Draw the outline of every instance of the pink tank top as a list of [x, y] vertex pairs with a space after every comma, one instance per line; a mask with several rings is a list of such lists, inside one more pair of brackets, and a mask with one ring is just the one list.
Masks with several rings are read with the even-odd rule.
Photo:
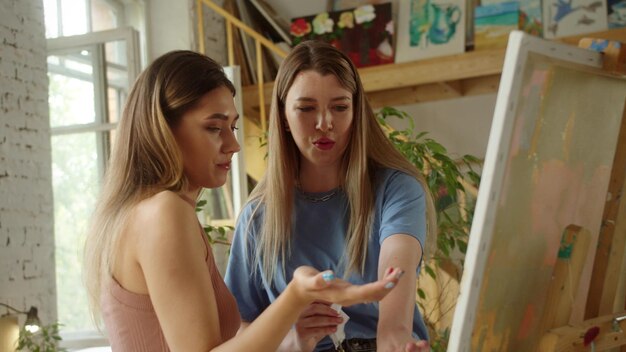
[[[149, 296], [128, 291], [121, 286], [113, 277], [108, 288], [102, 291], [101, 305], [103, 317], [107, 330], [112, 351], [117, 352], [131, 351], [135, 352], [147, 352], [170, 351], [157, 318]], [[240, 317], [235, 299], [226, 286], [223, 279], [216, 266], [210, 245], [202, 231], [201, 235], [207, 249], [206, 263], [209, 270], [217, 304], [222, 343], [235, 336], [240, 324]]]

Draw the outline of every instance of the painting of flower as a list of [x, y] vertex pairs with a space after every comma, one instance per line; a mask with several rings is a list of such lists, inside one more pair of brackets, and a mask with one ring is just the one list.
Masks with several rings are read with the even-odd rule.
[[322, 35], [326, 33], [333, 33], [334, 20], [330, 18], [328, 13], [324, 12], [317, 15], [313, 20], [313, 31], [318, 35]]
[[354, 10], [355, 19], [357, 24], [361, 24], [365, 23], [370, 22], [375, 19], [376, 16], [375, 11], [373, 5], [364, 5], [359, 7]]
[[324, 40], [346, 53], [357, 67], [363, 67], [394, 62], [393, 38], [394, 32], [394, 23], [392, 19], [391, 3], [387, 2], [379, 5], [365, 5], [350, 9], [346, 9], [339, 11], [326, 12], [292, 19], [291, 28], [292, 44], [296, 45], [304, 40]]
[[354, 17], [353, 12], [349, 11], [345, 12], [342, 12], [340, 15], [338, 25], [339, 28], [354, 28]]
[[291, 35], [298, 38], [303, 36], [311, 32], [311, 25], [305, 20], [301, 18], [292, 22], [290, 27], [290, 31]]

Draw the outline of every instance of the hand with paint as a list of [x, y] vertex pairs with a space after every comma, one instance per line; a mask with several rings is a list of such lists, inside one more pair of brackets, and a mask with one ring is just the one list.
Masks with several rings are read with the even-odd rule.
[[383, 299], [396, 285], [404, 270], [397, 268], [387, 270], [387, 274], [380, 280], [370, 283], [362, 285], [354, 285], [344, 280], [335, 278], [334, 273], [330, 271], [321, 272], [309, 266], [301, 266], [295, 270], [291, 283], [287, 286], [292, 286], [300, 298], [308, 304], [318, 301], [325, 301], [335, 303], [344, 306], [348, 306], [360, 303], [379, 301]]
[[362, 285], [354, 285], [346, 281], [336, 278], [332, 271], [320, 272], [310, 266], [301, 266], [294, 271], [293, 279], [286, 289], [299, 291], [298, 296], [310, 303], [301, 313], [292, 330], [284, 342], [287, 350], [295, 350], [304, 352], [313, 351], [316, 345], [325, 337], [335, 332], [338, 326], [343, 320], [337, 312], [330, 307], [331, 303], [336, 303], [347, 306], [354, 304], [381, 300], [395, 287], [404, 271], [396, 268], [389, 268], [383, 278], [375, 282]]

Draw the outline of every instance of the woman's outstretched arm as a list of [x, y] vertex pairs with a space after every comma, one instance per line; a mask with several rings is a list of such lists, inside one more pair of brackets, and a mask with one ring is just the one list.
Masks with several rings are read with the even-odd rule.
[[328, 271], [321, 273], [310, 267], [299, 267], [294, 273], [294, 277], [285, 290], [263, 313], [235, 337], [212, 351], [219, 352], [249, 350], [262, 351], [275, 351], [303, 309], [316, 300], [322, 300], [337, 303], [343, 306], [348, 306], [356, 303], [378, 301], [385, 297], [398, 282], [401, 269], [393, 269], [382, 279], [373, 283], [358, 286], [339, 279], [325, 280], [323, 275], [330, 275]]

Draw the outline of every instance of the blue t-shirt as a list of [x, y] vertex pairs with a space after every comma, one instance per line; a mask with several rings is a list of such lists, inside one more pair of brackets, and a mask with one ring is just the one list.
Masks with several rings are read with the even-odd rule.
[[[286, 287], [296, 268], [302, 265], [308, 265], [320, 270], [332, 269], [338, 277], [344, 277], [343, 260], [346, 260], [345, 236], [349, 222], [347, 196], [340, 189], [327, 192], [302, 194], [296, 191], [294, 206], [291, 251], [285, 267], [285, 276], [281, 269], [282, 262], [278, 262], [275, 278], [271, 284], [266, 281], [259, 264], [253, 268], [255, 244], [263, 214], [261, 206], [249, 228], [248, 246], [243, 242], [247, 239], [245, 233], [254, 205], [249, 203], [244, 208], [237, 222], [225, 279], [227, 285], [235, 297], [243, 320], [251, 322], [257, 318], [278, 296]], [[369, 283], [378, 280], [378, 262], [382, 242], [388, 237], [398, 233], [412, 235], [424, 246], [426, 232], [425, 199], [423, 188], [414, 177], [396, 170], [382, 169], [378, 172], [378, 185], [376, 193], [374, 220], [368, 246], [364, 275], [353, 273], [346, 280], [354, 284]], [[342, 308], [350, 318], [345, 327], [346, 338], [376, 338], [378, 315], [378, 303], [368, 303]], [[414, 311], [413, 333], [415, 338], [427, 339], [427, 330], [416, 305]], [[333, 347], [332, 341], [327, 337], [318, 343], [316, 351]], [[319, 199], [330, 195], [328, 200], [313, 202], [311, 198]]]

